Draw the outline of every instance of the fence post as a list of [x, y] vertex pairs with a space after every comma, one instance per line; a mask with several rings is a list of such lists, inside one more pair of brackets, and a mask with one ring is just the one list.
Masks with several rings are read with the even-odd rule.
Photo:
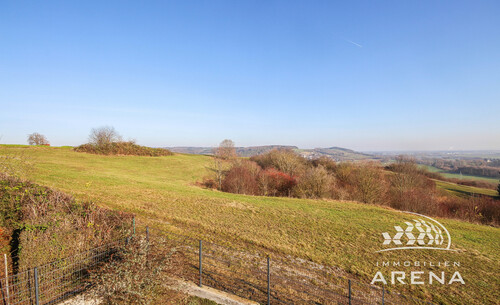
[[136, 229], [135, 222], [135, 216], [133, 219], [133, 236], [135, 236]]
[[382, 294], [382, 305], [386, 304], [385, 303], [385, 286], [381, 286], [383, 287]]
[[32, 288], [31, 284], [32, 280], [31, 275], [32, 277], [31, 270], [32, 269], [27, 269], [26, 274], [27, 275], [26, 280], [28, 294], [29, 304], [32, 305], [33, 298], [32, 293]]
[[199, 287], [202, 287], [202, 240], [199, 240]]
[[267, 256], [267, 304], [270, 305], [270, 256]]
[[6, 305], [9, 305], [10, 302], [9, 289], [8, 270], [8, 265], [7, 256], [8, 255], [4, 254], [5, 273], [6, 291]]
[[36, 266], [34, 269], [35, 291], [35, 304], [38, 305], [40, 304], [39, 299], [39, 285], [38, 270]]
[[349, 305], [351, 305], [351, 281], [349, 278], [348, 282], [349, 296]]
[[149, 245], [149, 228], [147, 225], [146, 230], [146, 240]]

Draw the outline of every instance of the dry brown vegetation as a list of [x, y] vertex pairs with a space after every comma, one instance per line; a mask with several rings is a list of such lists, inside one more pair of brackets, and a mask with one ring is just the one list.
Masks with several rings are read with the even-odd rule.
[[167, 288], [166, 284], [171, 276], [175, 273], [175, 265], [172, 261], [172, 257], [176, 252], [176, 248], [166, 247], [151, 247], [148, 240], [143, 236], [133, 238], [129, 244], [116, 254], [116, 257], [107, 264], [103, 265], [97, 272], [92, 273], [91, 280], [95, 288], [93, 292], [97, 298], [101, 299], [103, 304], [185, 304], [188, 298], [184, 295]]
[[[223, 191], [239, 194], [274, 196], [286, 196], [304, 198], [326, 198], [342, 200], [349, 200], [390, 206], [396, 209], [429, 215], [461, 219], [469, 221], [496, 225], [500, 225], [500, 201], [488, 196], [475, 196], [460, 197], [449, 194], [438, 188], [433, 179], [441, 178], [436, 174], [430, 173], [418, 167], [413, 159], [401, 156], [391, 165], [384, 167], [374, 162], [351, 163], [347, 162], [337, 164], [333, 160], [326, 158], [308, 160], [289, 150], [274, 150], [268, 153], [250, 158], [250, 160], [233, 160], [231, 164], [218, 178], [221, 182], [219, 189]], [[206, 179], [204, 184], [208, 187], [218, 187], [218, 183], [211, 183], [212, 179]]]
[[131, 226], [132, 214], [112, 211], [97, 207], [93, 202], [81, 202], [64, 193], [26, 181], [0, 174], [0, 223], [4, 252], [11, 253], [12, 271], [16, 272], [54, 260], [73, 255], [87, 249], [102, 245], [129, 233]]
[[108, 155], [125, 155], [146, 156], [150, 156], [154, 157], [161, 156], [169, 156], [173, 154], [172, 152], [166, 149], [160, 148], [154, 148], [142, 146], [138, 145], [132, 141], [127, 142], [114, 142], [106, 144], [101, 145], [89, 144], [84, 144], [74, 148], [75, 151], [79, 152], [83, 152], [95, 154]]
[[146, 156], [151, 156], [155, 157], [160, 156], [168, 156], [174, 154], [170, 151], [162, 148], [154, 148], [138, 145], [136, 144], [134, 140], [127, 141], [123, 141], [122, 138], [114, 128], [109, 126], [106, 126], [98, 128], [93, 128], [89, 136], [89, 143], [78, 146], [73, 150], [80, 152], [105, 155], [123, 155]]

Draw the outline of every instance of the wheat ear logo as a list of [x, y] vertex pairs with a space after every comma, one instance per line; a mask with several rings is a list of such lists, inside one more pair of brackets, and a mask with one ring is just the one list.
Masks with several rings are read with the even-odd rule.
[[456, 251], [451, 249], [451, 237], [447, 229], [439, 222], [427, 216], [411, 212], [403, 212], [419, 216], [418, 220], [413, 218], [413, 222], [405, 221], [406, 227], [404, 230], [401, 226], [394, 226], [396, 233], [392, 236], [387, 232], [382, 233], [383, 239], [384, 237], [383, 245], [394, 245], [395, 247], [380, 250], [375, 252], [382, 252], [395, 250], [414, 249], [428, 249], [441, 250]]

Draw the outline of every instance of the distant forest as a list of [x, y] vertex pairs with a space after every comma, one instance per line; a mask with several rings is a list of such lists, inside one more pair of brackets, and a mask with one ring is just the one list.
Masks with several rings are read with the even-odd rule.
[[462, 159], [454, 160], [432, 159], [430, 160], [424, 160], [420, 161], [420, 163], [432, 166], [447, 172], [468, 175], [488, 177], [495, 178], [500, 178], [500, 159], [476, 159], [466, 160]]

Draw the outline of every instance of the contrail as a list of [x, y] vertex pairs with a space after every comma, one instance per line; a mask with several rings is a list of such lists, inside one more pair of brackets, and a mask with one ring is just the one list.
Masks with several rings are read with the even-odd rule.
[[363, 46], [357, 43], [350, 40], [345, 39], [346, 41], [358, 47], [362, 48]]

